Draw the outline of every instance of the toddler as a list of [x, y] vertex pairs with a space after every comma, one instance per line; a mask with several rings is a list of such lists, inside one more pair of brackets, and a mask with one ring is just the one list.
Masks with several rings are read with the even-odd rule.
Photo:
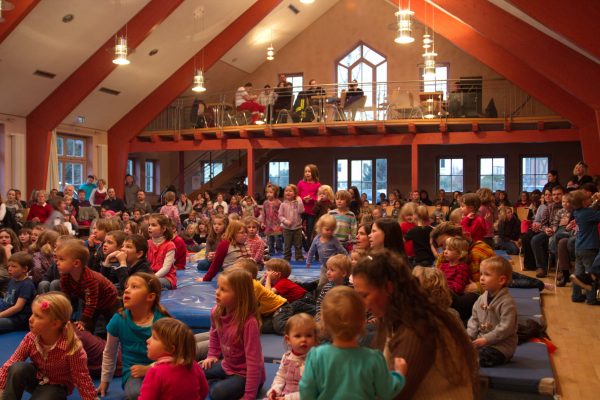
[[455, 309], [451, 308], [452, 300], [452, 295], [447, 283], [444, 273], [440, 269], [420, 266], [415, 266], [412, 271], [412, 275], [417, 279], [419, 283], [426, 291], [430, 296], [431, 300], [452, 314], [460, 321], [460, 314]]
[[468, 322], [467, 331], [479, 353], [480, 367], [491, 367], [507, 363], [512, 357], [518, 344], [517, 329], [517, 312], [515, 303], [508, 290], [507, 286], [510, 282], [512, 274], [512, 268], [510, 262], [499, 256], [494, 256], [483, 261], [480, 266], [480, 284], [485, 291], [474, 304], [471, 317]]
[[301, 313], [291, 317], [286, 323], [284, 341], [289, 350], [282, 357], [279, 368], [271, 387], [267, 394], [268, 400], [274, 400], [282, 398], [289, 400], [299, 400], [298, 386], [304, 369], [304, 365], [307, 353], [317, 343], [317, 328], [313, 317], [305, 313]]
[[263, 223], [264, 232], [268, 242], [270, 255], [274, 255], [283, 251], [282, 240], [282, 229], [280, 225], [278, 215], [281, 202], [276, 196], [279, 190], [277, 186], [270, 184], [265, 188], [266, 199], [263, 203], [263, 211], [261, 217], [262, 225]]
[[445, 242], [444, 255], [445, 262], [440, 263], [438, 267], [445, 275], [448, 286], [453, 293], [459, 295], [463, 294], [466, 287], [470, 282], [470, 268], [467, 263], [467, 259], [469, 252], [469, 242], [464, 238], [459, 236], [447, 238]]
[[347, 251], [341, 244], [337, 237], [334, 236], [337, 223], [335, 216], [327, 214], [318, 219], [316, 226], [317, 234], [313, 240], [308, 253], [306, 267], [310, 268], [313, 259], [316, 253], [317, 254], [321, 263], [321, 271], [319, 283], [320, 287], [327, 281], [326, 270], [327, 260], [332, 256], [336, 254], [342, 254], [347, 255]]
[[284, 258], [290, 262], [292, 253], [291, 250], [293, 244], [294, 247], [296, 261], [305, 261], [302, 252], [302, 214], [304, 210], [303, 200], [298, 196], [298, 190], [296, 185], [290, 184], [284, 189], [284, 200], [279, 209], [279, 220], [283, 229], [284, 245]]
[[10, 277], [4, 298], [0, 302], [0, 333], [23, 329], [27, 329], [28, 325], [28, 320], [31, 315], [31, 304], [36, 293], [34, 283], [28, 277], [28, 272], [33, 268], [33, 258], [29, 253], [23, 251], [12, 254], [8, 260], [8, 273]]
[[258, 234], [259, 224], [258, 220], [255, 217], [249, 216], [244, 218], [244, 223], [246, 227], [247, 234], [246, 245], [250, 253], [250, 257], [258, 264], [261, 269], [264, 263], [264, 256], [265, 244]]
[[433, 221], [433, 225], [436, 226], [440, 224], [446, 220], [446, 214], [443, 210], [443, 200], [436, 200], [434, 204], [435, 204], [435, 209], [432, 214], [431, 217]]
[[[417, 208], [417, 203], [410, 201], [405, 204], [401, 209], [400, 214], [400, 226], [403, 236], [403, 237], [411, 230], [417, 226], [415, 222], [415, 216]], [[409, 259], [415, 256], [415, 253], [412, 241], [405, 239], [404, 246], [406, 254]]]
[[344, 285], [349, 286], [350, 284], [349, 280], [352, 268], [350, 259], [347, 256], [340, 254], [328, 258], [326, 270], [327, 282], [322, 288], [316, 303], [316, 319], [318, 322], [321, 318], [321, 306], [323, 299], [327, 293], [330, 290], [337, 286]]
[[481, 203], [480, 197], [476, 194], [472, 193], [467, 193], [462, 196], [461, 210], [463, 216], [461, 222], [461, 226], [466, 237], [470, 238], [472, 242], [475, 242], [483, 240], [487, 233], [486, 222], [482, 217], [478, 215], [478, 210], [480, 209]]
[[178, 226], [180, 223], [180, 218], [178, 209], [175, 204], [176, 200], [176, 195], [173, 191], [168, 191], [165, 195], [166, 204], [160, 208], [160, 214], [164, 215], [170, 219], [174, 226]]
[[306, 359], [304, 372], [299, 385], [300, 399], [331, 399], [335, 398], [390, 399], [398, 395], [404, 386], [407, 367], [404, 359], [396, 358], [394, 363], [395, 371], [390, 372], [382, 353], [376, 350], [358, 346], [358, 339], [365, 326], [365, 304], [360, 295], [350, 287], [337, 287], [329, 292], [323, 302], [323, 328], [333, 339], [332, 344], [324, 344], [309, 351]]

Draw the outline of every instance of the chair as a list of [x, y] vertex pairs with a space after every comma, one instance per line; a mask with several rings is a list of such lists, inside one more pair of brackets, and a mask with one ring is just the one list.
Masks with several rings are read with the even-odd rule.
[[333, 119], [335, 121], [345, 121], [345, 115], [343, 111], [343, 106], [346, 100], [346, 91], [345, 89], [341, 91], [341, 95], [338, 102], [327, 103], [325, 106], [326, 110], [325, 120]]
[[[349, 105], [344, 107], [344, 112], [346, 115], [346, 120], [350, 120], [354, 121], [356, 116], [357, 112], [364, 112], [366, 102], [367, 98], [368, 97], [364, 96], [359, 99], [355, 101], [351, 104]], [[350, 114], [350, 118], [348, 118], [348, 114]]]
[[292, 120], [292, 116], [290, 110], [286, 109], [279, 109], [277, 113], [277, 118], [276, 116], [275, 124], [284, 123], [286, 123]]
[[386, 111], [386, 119], [397, 119], [389, 117], [410, 118], [423, 117], [421, 109], [414, 104], [414, 97], [412, 93], [408, 91], [395, 90], [389, 98]]

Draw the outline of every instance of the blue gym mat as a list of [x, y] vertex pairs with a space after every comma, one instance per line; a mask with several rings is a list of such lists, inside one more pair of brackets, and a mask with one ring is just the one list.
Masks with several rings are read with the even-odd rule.
[[161, 303], [173, 317], [182, 321], [193, 329], [199, 329], [208, 330], [210, 327], [210, 312], [215, 304], [215, 300], [216, 280], [210, 282], [195, 282], [171, 291], [163, 291], [161, 295]]
[[287, 351], [283, 336], [272, 334], [261, 334], [260, 338], [263, 355], [265, 363], [279, 363], [283, 354]]

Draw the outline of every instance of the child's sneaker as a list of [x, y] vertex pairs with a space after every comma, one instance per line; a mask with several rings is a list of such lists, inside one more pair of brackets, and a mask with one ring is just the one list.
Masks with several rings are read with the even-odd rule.
[[587, 291], [586, 296], [586, 304], [591, 305], [599, 305], [600, 303], [599, 301], [598, 303], [597, 296], [598, 286], [596, 282], [593, 282], [591, 286], [591, 290]]
[[592, 290], [592, 282], [590, 277], [589, 279], [589, 275], [576, 275], [572, 274], [570, 277], [571, 281], [578, 285], [582, 288], [589, 292], [590, 291]]

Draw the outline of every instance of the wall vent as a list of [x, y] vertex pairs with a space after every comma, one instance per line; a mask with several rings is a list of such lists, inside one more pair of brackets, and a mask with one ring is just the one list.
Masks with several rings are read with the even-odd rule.
[[54, 79], [56, 75], [56, 74], [45, 71], [40, 70], [36, 70], [33, 74], [37, 76], [38, 76], [49, 79]]
[[104, 87], [102, 87], [98, 90], [101, 92], [115, 96], [116, 96], [120, 94], [120, 91], [119, 91], [112, 89]]

